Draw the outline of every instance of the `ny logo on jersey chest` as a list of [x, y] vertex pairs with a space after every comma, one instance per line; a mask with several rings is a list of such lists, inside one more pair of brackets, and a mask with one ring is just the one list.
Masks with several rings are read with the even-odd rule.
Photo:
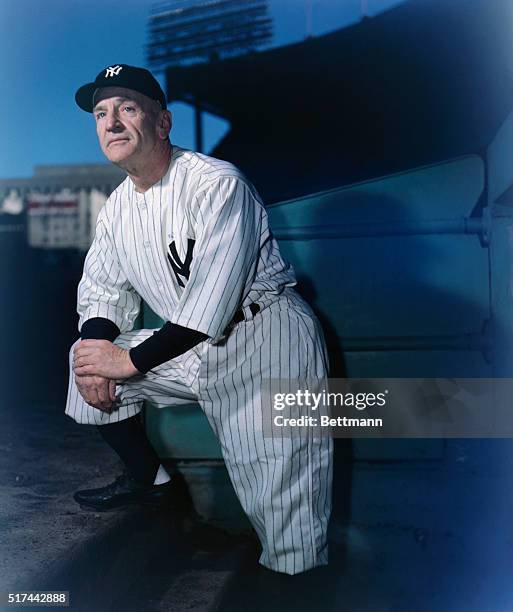
[[179, 286], [184, 287], [186, 286], [182, 279], [188, 280], [190, 275], [190, 266], [192, 261], [195, 242], [193, 239], [187, 239], [187, 252], [184, 261], [181, 260], [176, 249], [175, 241], [171, 242], [169, 246], [169, 251], [167, 255], [169, 261], [175, 274]]

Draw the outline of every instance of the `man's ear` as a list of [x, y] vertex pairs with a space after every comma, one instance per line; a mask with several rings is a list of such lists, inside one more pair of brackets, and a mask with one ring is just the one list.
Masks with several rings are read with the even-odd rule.
[[169, 110], [163, 110], [161, 114], [159, 121], [158, 130], [159, 137], [163, 139], [167, 139], [171, 130], [172, 124], [172, 116]]

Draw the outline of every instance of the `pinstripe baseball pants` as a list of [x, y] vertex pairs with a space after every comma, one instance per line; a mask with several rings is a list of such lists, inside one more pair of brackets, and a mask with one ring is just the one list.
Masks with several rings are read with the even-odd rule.
[[[295, 574], [327, 563], [327, 529], [331, 506], [332, 462], [332, 440], [328, 437], [314, 437], [307, 429], [298, 436], [268, 437], [263, 431], [261, 382], [266, 379], [311, 379], [327, 377], [327, 357], [321, 329], [309, 306], [292, 290], [286, 289], [280, 297], [262, 308], [260, 312], [237, 324], [224, 342], [215, 345], [204, 342], [142, 376], [132, 378], [117, 386], [117, 393], [121, 400], [119, 409], [110, 415], [85, 404], [74, 383], [74, 376], [70, 376], [66, 413], [79, 423], [100, 425], [126, 419], [140, 411], [143, 399], [159, 406], [199, 403], [218, 438], [231, 480], [242, 506], [259, 536], [263, 549], [259, 563], [273, 570], [290, 574]], [[121, 334], [115, 343], [125, 348], [136, 346], [154, 331], [144, 329]]]

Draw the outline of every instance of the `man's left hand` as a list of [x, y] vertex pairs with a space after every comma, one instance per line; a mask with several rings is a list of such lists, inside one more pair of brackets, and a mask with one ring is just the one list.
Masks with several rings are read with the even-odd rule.
[[107, 340], [86, 339], [81, 341], [74, 349], [74, 363], [73, 367], [74, 373], [78, 376], [101, 376], [113, 380], [126, 379], [141, 373], [135, 367], [132, 362], [128, 351], [117, 346]]

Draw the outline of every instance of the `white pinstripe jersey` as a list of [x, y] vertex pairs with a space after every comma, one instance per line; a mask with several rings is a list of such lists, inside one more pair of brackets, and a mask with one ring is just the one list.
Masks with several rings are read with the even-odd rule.
[[221, 339], [226, 328], [239, 308], [257, 302], [263, 303], [281, 293], [284, 287], [297, 284], [291, 266], [282, 259], [277, 243], [269, 230], [267, 214], [255, 189], [233, 164], [174, 146], [170, 166], [164, 177], [143, 194], [136, 192], [132, 180], [128, 177], [111, 195], [98, 216], [95, 238], [85, 260], [83, 275], [78, 288], [79, 329], [86, 320], [95, 317], [104, 317], [114, 322], [122, 332], [131, 330], [139, 310], [141, 298], [164, 320], [205, 333], [215, 342]]

